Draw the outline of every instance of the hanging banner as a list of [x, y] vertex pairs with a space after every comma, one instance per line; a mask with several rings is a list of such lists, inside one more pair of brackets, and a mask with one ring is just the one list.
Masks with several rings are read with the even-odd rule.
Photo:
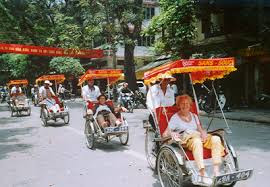
[[99, 49], [79, 49], [81, 50], [73, 49], [68, 49], [58, 48], [39, 46], [22, 45], [16, 44], [1, 44], [0, 42], [0, 52], [7, 53], [27, 54], [31, 55], [46, 56], [62, 56], [67, 57], [86, 58], [100, 58], [104, 57], [103, 50]]

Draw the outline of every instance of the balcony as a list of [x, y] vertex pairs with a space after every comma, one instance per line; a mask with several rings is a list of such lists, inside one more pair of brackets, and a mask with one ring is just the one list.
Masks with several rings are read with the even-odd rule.
[[143, 4], [146, 5], [150, 5], [155, 6], [159, 5], [159, 0], [143, 0]]
[[224, 29], [222, 26], [218, 25], [211, 24], [211, 26], [209, 30], [207, 30], [209, 31], [204, 33], [205, 38], [209, 38], [214, 37], [221, 36], [225, 34]]

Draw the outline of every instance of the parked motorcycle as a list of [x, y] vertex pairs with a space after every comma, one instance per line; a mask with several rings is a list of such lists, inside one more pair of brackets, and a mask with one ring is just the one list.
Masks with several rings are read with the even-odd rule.
[[202, 84], [201, 88], [203, 88], [206, 92], [200, 94], [198, 98], [198, 101], [199, 109], [205, 111], [206, 113], [210, 113], [216, 109], [219, 108], [223, 110], [224, 109], [226, 109], [228, 111], [231, 109], [228, 107], [229, 106], [225, 107], [226, 103], [226, 97], [223, 90], [222, 89], [221, 85], [218, 85], [216, 90], [217, 98], [219, 102], [219, 105], [218, 103], [215, 98], [216, 98], [214, 90], [214, 83], [212, 83], [212, 87], [211, 89], [209, 88], [204, 84]]
[[260, 94], [257, 100], [258, 100], [258, 105], [261, 107], [266, 108], [270, 108], [270, 95], [268, 95], [264, 93], [263, 93], [261, 94]]

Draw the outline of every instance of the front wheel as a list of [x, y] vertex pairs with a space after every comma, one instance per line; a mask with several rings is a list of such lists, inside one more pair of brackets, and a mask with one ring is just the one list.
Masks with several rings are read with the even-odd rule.
[[42, 109], [41, 114], [41, 118], [43, 126], [46, 127], [48, 123], [48, 113], [46, 109]]
[[130, 113], [133, 113], [133, 109], [134, 107], [132, 103], [130, 102], [128, 102], [128, 109]]
[[168, 148], [164, 147], [166, 148], [162, 148], [158, 155], [157, 160], [157, 170], [159, 179], [162, 187], [183, 187], [183, 173], [181, 168], [179, 164], [175, 154]]
[[85, 130], [86, 144], [89, 149], [94, 149], [95, 142], [94, 129], [92, 125], [93, 125], [92, 122], [91, 123], [88, 119], [85, 124]]

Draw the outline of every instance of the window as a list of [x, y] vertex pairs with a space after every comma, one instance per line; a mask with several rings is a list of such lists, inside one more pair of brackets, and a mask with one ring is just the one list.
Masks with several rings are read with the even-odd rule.
[[117, 65], [124, 65], [124, 60], [117, 60]]
[[155, 8], [153, 7], [145, 7], [144, 10], [144, 19], [150, 20], [148, 19], [151, 19], [154, 15], [155, 17]]
[[138, 41], [138, 46], [152, 46], [154, 44], [155, 38], [154, 36], [140, 36], [137, 41]]

